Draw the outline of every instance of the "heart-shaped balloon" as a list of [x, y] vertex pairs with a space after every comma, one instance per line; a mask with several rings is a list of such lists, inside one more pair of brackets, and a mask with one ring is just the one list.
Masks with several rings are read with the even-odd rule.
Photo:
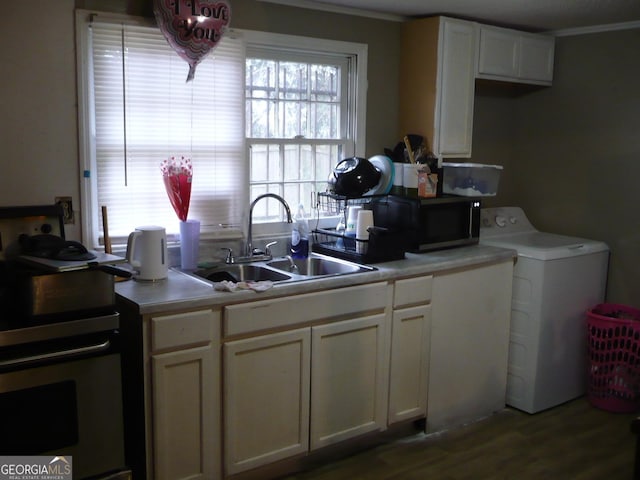
[[159, 27], [167, 41], [177, 54], [189, 64], [189, 72], [187, 78], [187, 82], [194, 78], [196, 67], [204, 57], [216, 47], [229, 25], [231, 13], [229, 4], [224, 1], [211, 2], [199, 0], [154, 0], [154, 13]]

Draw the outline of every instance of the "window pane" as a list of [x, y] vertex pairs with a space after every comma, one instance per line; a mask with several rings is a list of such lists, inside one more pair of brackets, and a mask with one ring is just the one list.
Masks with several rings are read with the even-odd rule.
[[281, 150], [278, 145], [269, 145], [268, 170], [268, 175], [267, 180], [270, 182], [282, 182], [283, 178], [283, 166], [282, 168], [283, 161], [281, 153]]
[[285, 155], [284, 181], [290, 181], [299, 180], [301, 172], [301, 168], [299, 152], [299, 145], [287, 145], [284, 147]]
[[316, 148], [316, 166], [315, 177], [320, 180], [326, 180], [329, 174], [335, 166], [341, 160], [338, 146], [334, 145], [318, 145]]
[[277, 62], [260, 59], [247, 59], [246, 77], [247, 95], [248, 98], [275, 98], [276, 94], [276, 82]]
[[[256, 198], [260, 195], [267, 193], [267, 188], [265, 184], [254, 184], [256, 185], [252, 185], [250, 189], [251, 195], [250, 195], [252, 200]], [[257, 204], [255, 209], [254, 210], [254, 220], [256, 217], [256, 208], [257, 210], [259, 204]], [[264, 212], [263, 215], [264, 217]]]
[[299, 176], [300, 180], [308, 181], [312, 181], [315, 179], [314, 160], [315, 147], [313, 148], [309, 145], [301, 145], [299, 151], [300, 165], [300, 169]]
[[269, 138], [275, 136], [274, 130], [277, 126], [276, 116], [277, 110], [277, 104], [268, 100], [251, 100], [247, 102], [247, 113], [246, 117], [247, 125], [247, 135], [254, 138]]
[[286, 62], [281, 62], [279, 73], [279, 98], [290, 100], [302, 101], [308, 99], [308, 91], [307, 93], [308, 84], [307, 65], [298, 63]]
[[337, 130], [338, 124], [337, 122], [338, 114], [337, 106], [332, 104], [322, 103], [314, 103], [313, 120], [314, 118], [313, 124], [316, 129], [313, 133], [313, 137], [318, 138], [335, 138], [338, 134]]
[[285, 184], [284, 189], [285, 197], [290, 205], [290, 207], [292, 210], [292, 216], [296, 213], [301, 200], [299, 188], [299, 184]]
[[[268, 197], [256, 203], [252, 212], [252, 218], [254, 223], [257, 222], [280, 221], [285, 218], [284, 208], [280, 202], [274, 199]], [[283, 189], [281, 185], [253, 185], [250, 190], [252, 202], [257, 198], [257, 197], [266, 193], [273, 193], [283, 197]], [[283, 198], [287, 198], [285, 194]]]
[[280, 125], [283, 127], [283, 131], [278, 134], [279, 137], [284, 138], [293, 138], [299, 135], [304, 136], [308, 136], [307, 128], [307, 105], [308, 104], [288, 101], [282, 103]]
[[338, 67], [325, 65], [311, 65], [311, 87], [312, 99], [318, 101], [329, 101], [334, 102], [339, 100], [339, 71]]
[[261, 182], [265, 182], [268, 178], [268, 172], [267, 163], [269, 154], [268, 150], [269, 146], [257, 144], [252, 146], [250, 149], [250, 156], [251, 170], [250, 177], [252, 183]]

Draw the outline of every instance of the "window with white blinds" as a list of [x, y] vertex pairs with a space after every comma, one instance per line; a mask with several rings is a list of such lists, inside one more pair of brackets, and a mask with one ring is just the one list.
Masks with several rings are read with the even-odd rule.
[[247, 204], [248, 171], [244, 135], [244, 87], [245, 57], [243, 41], [227, 34], [214, 50], [198, 65], [194, 80], [186, 83], [188, 65], [170, 47], [157, 27], [136, 25], [92, 14], [84, 24], [85, 45], [79, 45], [85, 52], [87, 65], [80, 79], [85, 104], [82, 109], [87, 117], [81, 126], [81, 140], [84, 128], [84, 165], [83, 206], [85, 213], [83, 234], [86, 242], [95, 247], [102, 243], [102, 220], [99, 207], [108, 206], [109, 233], [115, 240], [124, 238], [139, 225], [163, 225], [169, 234], [179, 232], [179, 220], [170, 203], [164, 186], [160, 165], [165, 158], [185, 156], [191, 159], [193, 166], [192, 191], [188, 218], [201, 220], [203, 233], [221, 224], [237, 224]]

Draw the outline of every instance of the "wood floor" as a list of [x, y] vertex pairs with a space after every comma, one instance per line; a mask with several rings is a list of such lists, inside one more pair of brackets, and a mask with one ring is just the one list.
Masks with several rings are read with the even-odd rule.
[[430, 435], [419, 434], [362, 452], [353, 456], [286, 478], [290, 480], [474, 480], [492, 479], [517, 480], [615, 480], [632, 479], [636, 437], [630, 431], [630, 423], [638, 415], [609, 413], [592, 407], [584, 397], [538, 414], [532, 415], [508, 408], [484, 420], [447, 432]]

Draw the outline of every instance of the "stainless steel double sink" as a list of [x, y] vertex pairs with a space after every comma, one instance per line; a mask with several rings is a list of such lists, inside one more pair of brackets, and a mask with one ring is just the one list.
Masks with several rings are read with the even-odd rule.
[[222, 264], [207, 268], [193, 271], [189, 274], [212, 282], [229, 281], [235, 282], [246, 281], [258, 281], [289, 282], [307, 280], [322, 277], [336, 276], [375, 271], [375, 267], [360, 264], [315, 253], [311, 253], [307, 259], [293, 259], [289, 257], [280, 257], [267, 261], [233, 264]]

